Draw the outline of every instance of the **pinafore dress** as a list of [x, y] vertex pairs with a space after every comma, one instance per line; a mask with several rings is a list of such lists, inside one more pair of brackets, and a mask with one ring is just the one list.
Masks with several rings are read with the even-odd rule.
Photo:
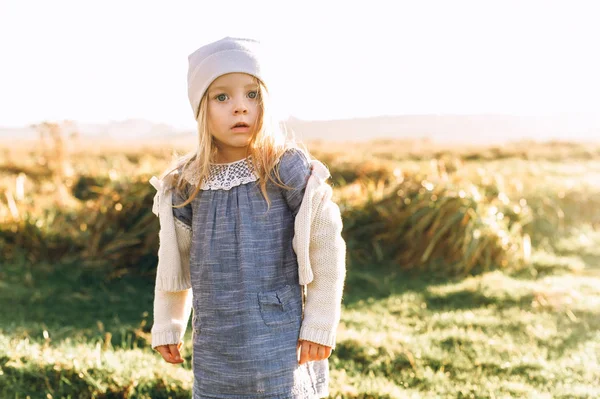
[[[268, 183], [268, 190], [271, 206], [268, 212], [266, 202], [261, 194], [251, 157], [228, 164], [212, 164], [209, 178], [202, 183], [202, 189], [191, 203], [182, 208], [174, 208], [174, 216], [193, 229], [190, 259], [190, 270], [193, 298], [193, 399], [216, 398], [243, 399], [266, 398], [274, 399], [295, 398], [320, 398], [328, 395], [329, 372], [327, 359], [298, 365], [297, 349], [303, 309], [303, 291], [299, 284], [297, 259], [292, 246], [294, 219], [300, 205], [310, 170], [309, 162], [303, 153], [295, 149], [288, 149], [280, 159], [279, 172], [283, 182], [295, 189], [287, 190]], [[173, 204], [181, 204], [184, 198], [174, 190]]]

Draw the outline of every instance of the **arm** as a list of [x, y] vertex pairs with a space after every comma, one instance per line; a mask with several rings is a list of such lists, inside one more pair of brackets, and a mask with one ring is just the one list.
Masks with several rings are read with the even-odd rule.
[[[175, 344], [182, 342], [187, 326], [192, 306], [192, 290], [189, 288], [185, 290], [176, 292], [155, 290], [154, 307], [154, 323], [151, 330], [152, 342], [152, 348], [162, 345]], [[182, 262], [186, 264], [181, 266], [189, 271], [189, 256], [191, 241], [191, 230], [188, 226], [176, 219], [175, 224], [175, 229]]]
[[185, 333], [191, 310], [192, 291], [189, 285], [190, 276], [189, 269], [190, 251], [192, 238], [191, 219], [191, 206], [180, 208], [172, 208], [173, 203], [181, 203], [182, 198], [176, 191], [171, 189], [172, 181], [166, 178], [163, 182], [153, 178], [150, 182], [156, 187], [157, 193], [154, 199], [153, 212], [158, 215], [161, 228], [159, 235], [160, 240], [159, 259], [155, 289], [154, 308], [154, 323], [151, 330], [153, 348], [164, 345], [179, 345]]
[[300, 339], [315, 342], [335, 349], [336, 333], [341, 313], [341, 305], [346, 269], [346, 246], [341, 234], [343, 225], [339, 208], [331, 199], [333, 189], [324, 182], [319, 185], [318, 192], [312, 197], [314, 218], [311, 224], [309, 244], [309, 255], [313, 278], [307, 286], [307, 295], [304, 314], [304, 318], [300, 332]]

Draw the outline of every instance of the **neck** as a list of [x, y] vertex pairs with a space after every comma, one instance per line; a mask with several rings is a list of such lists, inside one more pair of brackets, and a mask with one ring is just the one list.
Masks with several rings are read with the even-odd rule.
[[216, 157], [215, 163], [229, 163], [241, 160], [247, 157], [247, 148], [236, 148], [234, 149], [229, 149], [224, 151], [222, 150], [218, 150]]

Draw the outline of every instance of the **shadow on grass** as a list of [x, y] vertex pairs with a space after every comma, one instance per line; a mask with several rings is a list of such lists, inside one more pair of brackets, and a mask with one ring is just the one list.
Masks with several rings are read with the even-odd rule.
[[566, 356], [566, 354], [572, 351], [578, 351], [582, 343], [593, 339], [597, 334], [600, 329], [600, 316], [599, 312], [585, 311], [574, 312], [575, 320], [564, 318], [559, 319], [559, 329], [568, 333], [554, 346], [548, 348], [548, 357], [552, 359], [559, 359]]
[[516, 297], [509, 297], [505, 296], [499, 297], [486, 295], [479, 291], [466, 289], [445, 294], [436, 294], [426, 291], [424, 293], [424, 298], [427, 304], [427, 308], [434, 311], [445, 310], [460, 310], [484, 307], [492, 306], [498, 309], [504, 309], [514, 307], [529, 308], [534, 298], [534, 294], [528, 294]]
[[[85, 367], [77, 368], [70, 365], [49, 364], [41, 365], [34, 362], [17, 365], [13, 363], [2, 364], [4, 382], [0, 384], [0, 393], [2, 398], [15, 397], [27, 397], [40, 398], [53, 397], [49, 394], [47, 395], [34, 396], [40, 393], [51, 391], [57, 397], [86, 399], [85, 398], [123, 399], [133, 397], [147, 397], [165, 399], [186, 399], [190, 397], [189, 391], [173, 384], [169, 385], [163, 378], [146, 378], [133, 377], [128, 386], [123, 386], [120, 376], [108, 368], [96, 367]], [[135, 388], [135, 394], [131, 395]]]
[[373, 299], [384, 299], [393, 295], [405, 293], [409, 291], [420, 292], [426, 291], [429, 285], [443, 283], [449, 281], [447, 278], [431, 275], [425, 275], [414, 272], [400, 270], [397, 266], [392, 264], [364, 265], [351, 264], [348, 267], [344, 290], [343, 299], [344, 305], [349, 306], [362, 300]]
[[[420, 270], [408, 271], [401, 270], [396, 264], [382, 264], [380, 265], [352, 265], [348, 268], [344, 293], [344, 305], [351, 305], [359, 301], [369, 299], [384, 299], [390, 296], [413, 292], [422, 294], [428, 306], [431, 310], [464, 309], [482, 307], [493, 305], [500, 309], [515, 307], [530, 306], [533, 299], [533, 294], [521, 295], [505, 295], [501, 292], [496, 295], [490, 295], [478, 290], [473, 290], [468, 288], [448, 293], [435, 293], [428, 289], [430, 286], [448, 285], [461, 283], [465, 278], [464, 276], [448, 277], [439, 272], [435, 273]], [[522, 276], [526, 279], [531, 279], [530, 272], [521, 271]], [[517, 272], [514, 277], [518, 277]]]
[[[55, 344], [68, 338], [73, 341], [97, 341], [117, 347], [143, 347], [149, 345], [154, 293], [154, 276], [144, 277], [129, 275], [108, 282], [105, 274], [97, 270], [82, 270], [80, 265], [67, 263], [49, 264], [45, 263], [32, 265], [24, 261], [5, 266], [0, 274], [0, 306], [11, 311], [0, 313], [0, 325], [3, 332], [15, 337], [29, 338], [42, 342], [46, 330]], [[352, 267], [348, 269], [343, 300], [346, 306], [366, 298], [383, 298], [408, 291], [425, 291], [428, 285], [441, 283], [448, 279], [421, 276], [397, 270], [394, 266], [378, 265], [374, 267]]]
[[584, 254], [579, 256], [581, 257], [581, 258], [589, 268], [597, 270], [600, 270], [600, 254]]
[[109, 282], [105, 281], [107, 276], [99, 271], [83, 271], [75, 264], [41, 264], [32, 266], [27, 264], [4, 265], [0, 295], [0, 306], [8, 311], [0, 313], [0, 323], [2, 331], [16, 337], [30, 338], [41, 341], [46, 330], [54, 343], [68, 338], [72, 340], [93, 341], [98, 340], [116, 347], [142, 347], [148, 344], [146, 334], [150, 331], [153, 300], [153, 279], [136, 276], [128, 276]]
[[[42, 341], [44, 329], [48, 332], [54, 343], [67, 339], [86, 341], [97, 341], [116, 347], [144, 347], [149, 345], [154, 293], [153, 277], [128, 276], [108, 282], [104, 274], [98, 271], [83, 271], [75, 264], [34, 265], [14, 264], [5, 267], [0, 274], [0, 305], [9, 312], [0, 312], [0, 325], [4, 332], [16, 337], [27, 337]], [[348, 268], [344, 291], [343, 302], [346, 307], [367, 299], [384, 299], [390, 296], [414, 292], [423, 297], [429, 311], [470, 309], [492, 306], [498, 309], [517, 308], [530, 308], [534, 295], [527, 293], [520, 295], [491, 294], [467, 288], [445, 293], [437, 293], [427, 288], [437, 285], [462, 282], [464, 278], [450, 278], [438, 275], [403, 271], [393, 264], [371, 265], [350, 264]]]

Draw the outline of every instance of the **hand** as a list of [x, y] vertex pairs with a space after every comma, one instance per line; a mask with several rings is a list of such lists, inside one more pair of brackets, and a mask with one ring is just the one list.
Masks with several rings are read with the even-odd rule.
[[179, 350], [182, 345], [181, 340], [177, 345], [173, 344], [157, 346], [155, 349], [157, 351], [162, 355], [163, 359], [169, 363], [175, 364], [182, 363], [184, 361], [181, 357]]
[[299, 350], [299, 364], [303, 364], [309, 361], [315, 361], [322, 360], [328, 358], [331, 354], [332, 349], [331, 347], [312, 342], [311, 341], [299, 340], [297, 346], [297, 350]]

